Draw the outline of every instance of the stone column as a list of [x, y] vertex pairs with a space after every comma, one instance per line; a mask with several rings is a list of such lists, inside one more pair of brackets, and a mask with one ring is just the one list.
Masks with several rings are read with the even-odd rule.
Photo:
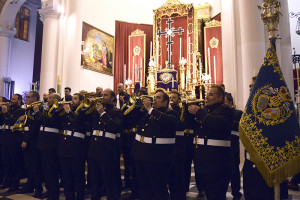
[[14, 29], [10, 29], [2, 27], [0, 27], [0, 96], [4, 96], [4, 85], [3, 78], [7, 76], [7, 71], [9, 62], [10, 46], [11, 39], [16, 32], [16, 30]]
[[233, 92], [238, 109], [242, 109], [244, 108], [249, 96], [249, 85], [252, 75], [257, 74], [265, 54], [265, 34], [263, 22], [260, 18], [260, 12], [257, 7], [257, 5], [261, 5], [262, 1], [258, 0], [244, 1], [246, 0], [222, 0], [222, 18], [223, 30], [222, 37], [225, 38], [223, 46], [224, 69], [228, 67], [231, 71], [224, 73], [224, 83], [229, 85], [225, 88], [229, 92]]
[[41, 63], [40, 86], [40, 94], [47, 92], [49, 88], [56, 88], [57, 84], [57, 71], [58, 37], [58, 29], [60, 13], [53, 7], [51, 6], [49, 7], [43, 8], [39, 10], [40, 15], [44, 25], [43, 32], [42, 55]]

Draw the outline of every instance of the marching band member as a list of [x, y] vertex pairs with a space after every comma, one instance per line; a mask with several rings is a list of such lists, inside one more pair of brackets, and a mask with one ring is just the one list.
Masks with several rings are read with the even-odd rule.
[[37, 143], [37, 147], [40, 151], [45, 184], [47, 190], [48, 198], [50, 200], [59, 200], [59, 170], [60, 172], [59, 158], [57, 152], [59, 141], [59, 133], [62, 128], [61, 125], [61, 118], [60, 113], [61, 115], [63, 110], [61, 107], [60, 110], [53, 108], [55, 107], [54, 102], [58, 102], [60, 99], [60, 95], [56, 93], [51, 93], [48, 98], [48, 106], [47, 110], [40, 111], [39, 106], [35, 105], [33, 108], [35, 115], [36, 120], [41, 122], [40, 132]]
[[[30, 193], [35, 191], [34, 197], [41, 198], [43, 189], [41, 185], [42, 185], [42, 178], [41, 173], [42, 175], [41, 163], [39, 150], [37, 148], [37, 141], [40, 128], [40, 122], [35, 119], [35, 113], [33, 109], [33, 105], [38, 104], [36, 105], [41, 105], [40, 98], [40, 94], [35, 91], [30, 91], [26, 97], [26, 103], [27, 107], [25, 115], [22, 116], [18, 119], [24, 124], [23, 131], [23, 136], [21, 146], [22, 146], [28, 177], [27, 183], [25, 185], [18, 193]], [[39, 107], [40, 110], [43, 107], [39, 106]]]
[[67, 200], [74, 200], [72, 199], [82, 200], [84, 199], [85, 191], [85, 140], [85, 132], [84, 115], [77, 112], [82, 107], [80, 106], [84, 97], [82, 94], [76, 93], [73, 96], [72, 101], [71, 108], [69, 104], [64, 104], [63, 107], [66, 114], [63, 117], [62, 125], [63, 129], [63, 134], [60, 138], [60, 141], [58, 147], [58, 154], [60, 158], [60, 161], [63, 179], [64, 193]]
[[169, 171], [175, 155], [175, 138], [176, 126], [179, 120], [179, 114], [175, 111], [168, 109], [169, 101], [169, 96], [161, 90], [155, 92], [153, 107], [150, 98], [143, 98], [143, 104], [146, 111], [141, 111], [140, 116], [136, 116], [138, 119], [137, 133], [133, 145], [132, 153], [135, 160], [139, 189], [139, 196], [141, 200], [148, 199], [154, 199], [158, 200], [163, 199], [169, 199], [168, 187], [167, 189]]
[[3, 158], [3, 167], [5, 184], [10, 188], [7, 192], [15, 192], [19, 189], [19, 185], [21, 168], [20, 168], [22, 156], [22, 151], [19, 143], [20, 137], [20, 133], [17, 131], [13, 133], [12, 128], [14, 124], [20, 116], [24, 114], [24, 110], [22, 108], [21, 110], [22, 95], [17, 94], [12, 97], [10, 104], [1, 104], [1, 110], [3, 118], [3, 124], [1, 128], [3, 131], [1, 139], [2, 148], [1, 151]]
[[97, 200], [101, 199], [101, 188], [104, 187], [106, 191], [108, 200], [118, 200], [121, 194], [118, 177], [116, 171], [116, 162], [118, 162], [116, 159], [117, 150], [116, 141], [116, 134], [121, 132], [122, 126], [123, 115], [121, 110], [115, 108], [114, 103], [116, 97], [114, 92], [110, 89], [105, 89], [102, 94], [103, 98], [102, 102], [97, 104], [96, 111], [97, 109], [98, 114], [94, 116], [93, 123], [93, 131], [88, 153], [90, 182], [91, 182], [91, 200]]
[[195, 115], [195, 121], [198, 123], [194, 130], [196, 131], [194, 140], [195, 148], [194, 150], [195, 170], [201, 177], [204, 184], [204, 190], [208, 200], [226, 200], [226, 194], [231, 174], [233, 157], [230, 144], [231, 130], [233, 123], [233, 111], [228, 106], [224, 105], [224, 90], [219, 86], [212, 86], [208, 91], [206, 107], [204, 108], [194, 105], [189, 105], [188, 110], [191, 114]]

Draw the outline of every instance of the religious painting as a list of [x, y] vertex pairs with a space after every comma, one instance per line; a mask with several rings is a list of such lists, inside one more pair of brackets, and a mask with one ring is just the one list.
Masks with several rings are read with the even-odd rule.
[[113, 75], [114, 63], [113, 64], [114, 58], [114, 37], [111, 35], [92, 26], [84, 22], [83, 21], [82, 36], [82, 45], [81, 62], [84, 69], [88, 69], [94, 71], [110, 75]]

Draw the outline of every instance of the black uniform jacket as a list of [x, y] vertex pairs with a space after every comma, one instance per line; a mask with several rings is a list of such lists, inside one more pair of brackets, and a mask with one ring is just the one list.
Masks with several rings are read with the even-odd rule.
[[175, 133], [177, 129], [177, 126], [179, 122], [179, 115], [176, 111], [172, 110], [168, 110], [167, 108], [161, 108], [157, 109], [153, 109], [150, 115], [146, 112], [143, 112], [143, 116], [138, 118], [137, 133], [142, 136], [152, 138], [152, 143], [144, 143], [140, 141], [134, 140], [132, 154], [135, 159], [136, 160], [150, 162], [168, 162], [173, 161], [175, 153], [175, 144], [155, 144], [156, 138], [175, 138]]
[[[183, 136], [179, 135], [176, 135], [176, 149], [177, 153], [179, 151], [184, 151], [185, 147], [185, 138], [183, 134]], [[183, 132], [185, 130], [185, 126], [184, 122], [183, 122], [179, 120], [178, 123], [177, 127], [176, 132]], [[177, 112], [180, 117], [182, 110], [183, 109], [178, 106], [176, 106], [172, 107], [173, 110]]]
[[14, 105], [9, 107], [8, 108], [8, 112], [4, 114], [3, 114], [2, 118], [3, 122], [3, 130], [2, 128], [3, 133], [0, 139], [2, 144], [7, 145], [17, 145], [19, 142], [20, 144], [20, 132], [18, 131], [16, 131], [12, 133], [12, 131], [11, 129], [18, 119], [18, 118], [24, 114], [24, 108], [23, 110], [20, 106], [16, 106]]
[[[25, 111], [27, 116], [27, 120], [25, 125], [24, 126], [23, 137], [23, 141], [27, 143], [29, 145], [36, 148], [37, 147], [37, 143], [41, 122], [35, 118], [35, 114], [32, 108], [29, 108], [31, 109]], [[40, 106], [40, 110], [44, 109], [42, 108], [44, 107]]]
[[111, 160], [116, 158], [117, 145], [116, 144], [116, 137], [114, 139], [105, 136], [111, 135], [116, 136], [116, 133], [121, 133], [122, 129], [123, 114], [121, 110], [116, 108], [113, 104], [108, 104], [104, 106], [105, 113], [100, 116], [99, 114], [93, 116], [93, 131], [102, 131], [104, 135], [100, 136], [94, 135], [93, 134], [90, 142], [88, 156], [89, 159], [102, 160]]
[[196, 128], [195, 126], [196, 137], [200, 138], [204, 138], [204, 145], [197, 145], [195, 149], [195, 157], [200, 163], [199, 165], [202, 169], [204, 173], [229, 172], [228, 170], [231, 168], [232, 160], [233, 159], [232, 154], [231, 148], [208, 145], [206, 145], [207, 141], [211, 139], [216, 140], [223, 140], [230, 141], [231, 137], [231, 130], [233, 123], [233, 112], [231, 108], [221, 103], [201, 109], [196, 113], [195, 120], [198, 124]]
[[[42, 110], [44, 111], [40, 111], [35, 114], [36, 119], [40, 121], [41, 123], [40, 133], [38, 137], [37, 148], [45, 151], [49, 150], [54, 151], [52, 150], [57, 150], [60, 136], [58, 132], [62, 130], [61, 119], [62, 121], [60, 114], [62, 114], [63, 110], [58, 111], [54, 111], [51, 117], [48, 116], [48, 110]], [[50, 128], [57, 129], [59, 130], [56, 132], [50, 132], [46, 131], [49, 130], [46, 128]]]
[[[74, 158], [84, 158], [86, 154], [85, 141], [85, 135], [86, 131], [84, 121], [85, 114], [81, 114], [77, 115], [74, 111], [74, 109], [68, 113], [64, 115], [63, 114], [62, 127], [63, 131], [62, 134], [63, 134], [60, 138], [58, 149], [58, 152], [59, 156], [63, 157]], [[72, 135], [67, 135], [66, 131], [70, 131]], [[76, 137], [75, 134], [78, 134], [84, 137]]]

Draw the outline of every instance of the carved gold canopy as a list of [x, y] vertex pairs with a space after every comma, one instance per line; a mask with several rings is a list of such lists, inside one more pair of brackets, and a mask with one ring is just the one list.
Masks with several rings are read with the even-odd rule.
[[175, 13], [181, 16], [189, 14], [188, 13], [188, 11], [194, 6], [191, 4], [187, 4], [183, 3], [178, 0], [168, 0], [167, 2], [163, 4], [160, 8], [154, 10], [154, 13], [157, 19], [161, 18], [163, 16], [170, 16]]

